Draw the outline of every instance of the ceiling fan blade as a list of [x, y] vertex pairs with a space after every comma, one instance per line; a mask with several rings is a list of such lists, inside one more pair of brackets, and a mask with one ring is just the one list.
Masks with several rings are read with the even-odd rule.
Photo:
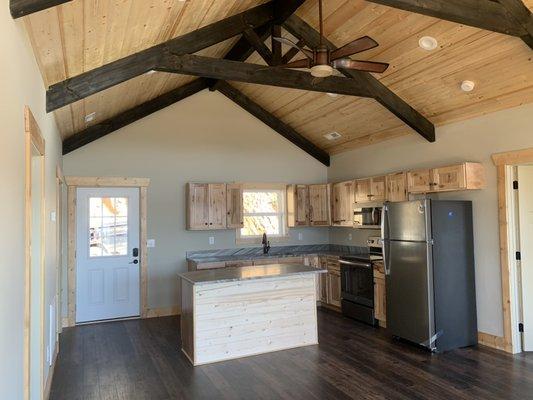
[[311, 67], [311, 63], [309, 59], [300, 59], [288, 63], [286, 64], [279, 65], [278, 67], [289, 68], [309, 68]]
[[378, 43], [374, 40], [368, 36], [364, 36], [353, 41], [331, 52], [331, 60], [335, 60], [346, 57], [361, 52], [377, 47]]
[[273, 39], [281, 43], [286, 45], [297, 49], [301, 52], [307, 57], [312, 60], [313, 58], [313, 52], [310, 50], [304, 49], [299, 46], [295, 43], [289, 39], [281, 37], [273, 37]]
[[367, 72], [383, 73], [389, 66], [389, 64], [385, 63], [369, 61], [363, 61], [347, 59], [341, 59], [333, 61], [332, 66], [337, 69], [340, 68], [354, 69]]

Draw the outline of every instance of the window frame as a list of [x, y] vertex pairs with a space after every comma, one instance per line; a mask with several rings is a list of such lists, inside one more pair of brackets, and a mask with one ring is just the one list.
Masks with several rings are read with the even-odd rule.
[[[281, 219], [280, 227], [281, 229], [281, 233], [277, 235], [268, 235], [268, 240], [272, 243], [286, 242], [290, 236], [288, 223], [286, 193], [286, 184], [266, 183], [262, 183], [260, 184], [243, 184], [243, 199], [245, 192], [259, 192], [274, 191], [279, 192], [281, 212], [275, 213], [245, 213], [243, 208], [243, 217], [250, 215], [280, 215]], [[244, 236], [240, 233], [242, 228], [236, 228], [236, 244], [260, 244], [262, 241], [262, 235], [256, 236]]]

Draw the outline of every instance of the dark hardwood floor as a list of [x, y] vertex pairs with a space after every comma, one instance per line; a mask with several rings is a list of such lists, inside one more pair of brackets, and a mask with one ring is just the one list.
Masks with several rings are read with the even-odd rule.
[[193, 368], [180, 350], [179, 317], [170, 317], [116, 322], [82, 326], [65, 330], [61, 336], [60, 348], [51, 393], [51, 400], [99, 399], [103, 400], [166, 399], [435, 399], [533, 399], [533, 354], [512, 356], [484, 347], [462, 349], [443, 354], [433, 355], [404, 343], [391, 341], [383, 332], [347, 319], [328, 311], [319, 311], [319, 345], [289, 350]]

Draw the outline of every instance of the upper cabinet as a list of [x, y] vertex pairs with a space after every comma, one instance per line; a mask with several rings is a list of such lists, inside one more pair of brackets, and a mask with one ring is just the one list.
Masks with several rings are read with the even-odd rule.
[[482, 164], [466, 162], [461, 164], [431, 169], [412, 171], [408, 172], [408, 191], [411, 193], [416, 193], [437, 192], [463, 190], [481, 189], [485, 187], [485, 174]]
[[226, 184], [226, 227], [229, 229], [236, 229], [244, 227], [243, 214], [243, 188], [242, 184]]
[[406, 173], [402, 172], [387, 175], [386, 180], [386, 198], [388, 201], [395, 202], [403, 201], [407, 200], [407, 180]]
[[332, 185], [331, 204], [332, 202], [332, 225], [337, 226], [353, 226], [353, 210], [354, 196], [355, 188], [354, 190], [355, 182], [353, 181], [349, 181], [338, 183]]
[[309, 220], [311, 226], [330, 226], [330, 185], [326, 184], [319, 184], [317, 185], [309, 185], [308, 189], [309, 191]]
[[287, 203], [288, 227], [309, 226], [309, 189], [307, 185], [296, 184], [287, 186]]
[[187, 229], [194, 230], [226, 229], [226, 184], [207, 184], [189, 183], [187, 186], [187, 200], [188, 204], [187, 211]]
[[355, 181], [355, 202], [359, 203], [372, 202], [376, 202], [385, 201], [386, 193], [386, 176], [378, 176], [380, 177], [375, 177], [363, 179], [359, 179]]

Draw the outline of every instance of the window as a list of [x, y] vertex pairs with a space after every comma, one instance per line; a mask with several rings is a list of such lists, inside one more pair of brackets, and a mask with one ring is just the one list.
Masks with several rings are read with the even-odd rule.
[[241, 239], [248, 242], [260, 242], [264, 232], [271, 238], [281, 238], [287, 236], [287, 230], [285, 210], [285, 188], [277, 186], [272, 188], [244, 188], [243, 193], [243, 217], [244, 227], [237, 231], [237, 240]]
[[89, 216], [90, 220], [89, 229], [90, 252], [89, 256], [92, 257], [127, 255], [128, 241], [128, 199], [120, 197], [114, 198], [91, 197], [90, 200]]

